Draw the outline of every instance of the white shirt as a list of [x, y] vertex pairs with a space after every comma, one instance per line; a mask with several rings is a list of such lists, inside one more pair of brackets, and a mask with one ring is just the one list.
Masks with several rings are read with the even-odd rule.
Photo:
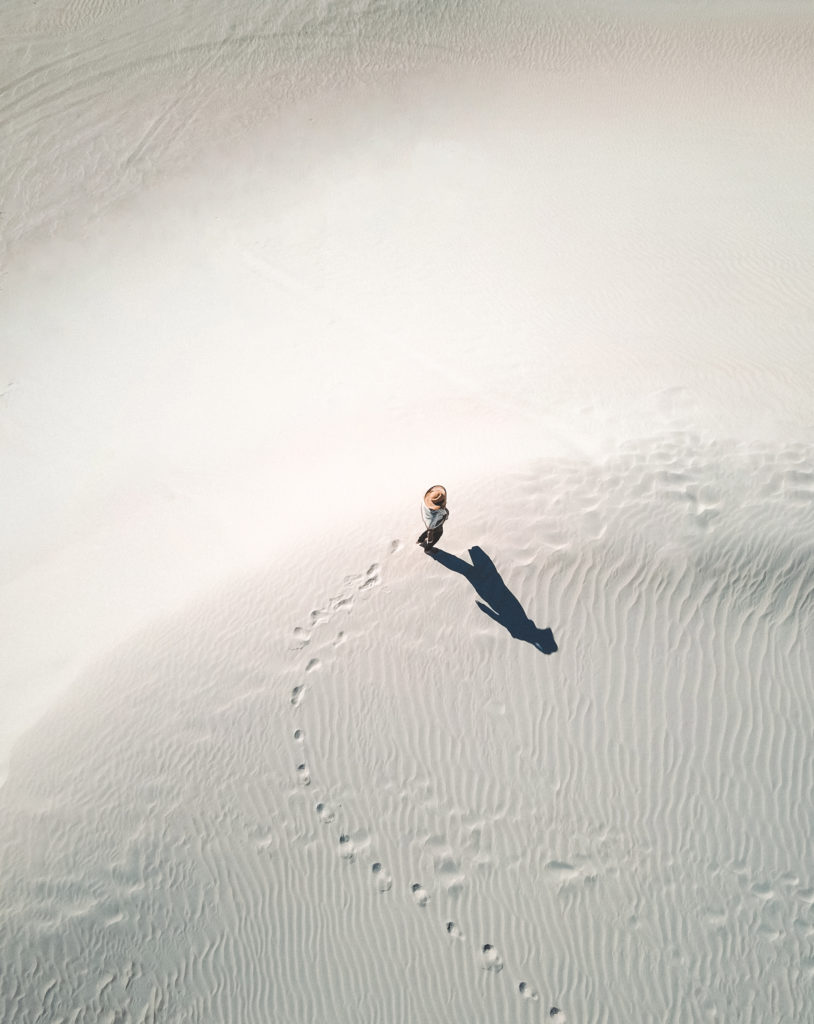
[[435, 510], [429, 509], [422, 500], [421, 507], [424, 522], [429, 530], [436, 528], [444, 523], [450, 513], [447, 508], [443, 508]]

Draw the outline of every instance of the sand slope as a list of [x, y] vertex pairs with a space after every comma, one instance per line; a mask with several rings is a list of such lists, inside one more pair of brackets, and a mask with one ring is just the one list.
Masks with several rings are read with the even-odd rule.
[[[550, 1019], [577, 1021], [808, 1021], [814, 1004], [813, 709], [814, 364], [811, 310], [814, 26], [805, 4], [677, 4], [421, 3], [98, 3], [9, 0], [0, 12], [0, 254], [0, 880], [0, 1019], [18, 1024], [160, 1022], [484, 1024]], [[454, 515], [434, 559], [417, 549], [419, 495], [437, 479], [448, 485]]]
[[[2, 1003], [11, 1020], [105, 1019], [123, 1005], [133, 1020], [449, 1020], [542, 1019], [554, 1004], [571, 1020], [803, 1020], [814, 995], [811, 843], [813, 607], [811, 449], [712, 444], [674, 434], [631, 445], [603, 464], [552, 461], [500, 482], [511, 521], [498, 527], [491, 483], [459, 490], [441, 554], [432, 562], [405, 536], [375, 551], [327, 548], [247, 584], [131, 643], [89, 676], [19, 749], [2, 796], [2, 866], [6, 887]], [[546, 656], [477, 608], [474, 584], [460, 570], [471, 561], [466, 545], [488, 554], [505, 586], [538, 628], [550, 628], [558, 650]], [[474, 581], [488, 593], [488, 570]]]
[[712, 6], [693, 15], [647, 3], [639, 11], [538, 4], [462, 5], [237, 4], [226, 19], [219, 5], [41, 3], [4, 5], [0, 18], [0, 122], [4, 131], [0, 374], [1, 588], [0, 779], [15, 741], [104, 651], [231, 578], [356, 521], [349, 481], [364, 479], [376, 516], [410, 503], [432, 478], [495, 476], [549, 454], [602, 457], [628, 440], [674, 429], [772, 443], [812, 442], [810, 317], [812, 97], [812, 21], [795, 5]]

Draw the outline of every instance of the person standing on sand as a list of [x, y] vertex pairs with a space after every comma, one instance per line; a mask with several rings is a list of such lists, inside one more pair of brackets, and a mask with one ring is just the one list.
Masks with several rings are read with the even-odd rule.
[[421, 545], [427, 550], [431, 549], [440, 538], [443, 532], [443, 525], [450, 513], [446, 506], [447, 498], [446, 489], [440, 485], [433, 485], [425, 493], [421, 508], [423, 520], [427, 528], [418, 539], [417, 543]]

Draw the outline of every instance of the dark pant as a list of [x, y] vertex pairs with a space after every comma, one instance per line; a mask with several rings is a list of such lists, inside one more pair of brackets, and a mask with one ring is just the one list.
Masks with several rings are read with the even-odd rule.
[[419, 539], [419, 543], [423, 544], [424, 547], [429, 548], [435, 545], [435, 544], [441, 537], [443, 533], [443, 524], [435, 528], [428, 529]]

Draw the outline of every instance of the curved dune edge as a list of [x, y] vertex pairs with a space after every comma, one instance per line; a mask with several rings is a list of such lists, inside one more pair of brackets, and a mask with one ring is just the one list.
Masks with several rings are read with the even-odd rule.
[[[806, 824], [811, 818], [810, 755], [814, 568], [811, 552], [814, 455], [810, 446], [725, 445], [674, 434], [632, 444], [606, 461], [552, 460], [477, 486], [449, 486], [452, 514], [442, 545], [447, 561], [423, 556], [410, 534], [357, 547], [322, 547], [120, 647], [18, 746], [0, 802], [0, 866], [6, 885], [0, 999], [6, 1017], [22, 1022], [79, 1012], [98, 1020], [126, 1005], [133, 1017], [355, 1021], [425, 1020], [486, 1021], [520, 1013], [539, 1020], [555, 1005], [570, 1021], [685, 1018], [797, 1019], [814, 996], [811, 958], [814, 870]], [[503, 586], [537, 628], [550, 630], [558, 650], [546, 655], [475, 605], [487, 595], [499, 617], [514, 614], [495, 586], [461, 572], [477, 548], [490, 559]]]
[[[275, 7], [242, 0], [225, 13], [217, 3], [201, 2], [192, 17], [185, 7], [169, 8], [159, 0], [91, 4], [40, 0], [36, 6], [9, 3], [0, 14], [3, 62], [0, 74], [0, 112], [10, 125], [8, 157], [0, 171], [4, 208], [0, 252], [11, 251], [69, 225], [82, 231], [89, 219], [171, 174], [188, 175], [207, 154], [234, 150], [247, 137], [293, 115], [298, 120], [311, 102], [330, 107], [338, 94], [352, 105], [413, 78], [411, 89], [469, 75], [473, 82], [505, 69], [544, 71], [546, 82], [568, 87], [581, 78], [589, 84], [587, 99], [604, 107], [613, 94], [628, 103], [646, 80], [664, 101], [675, 88], [708, 102], [713, 81], [750, 101], [793, 96], [803, 105], [810, 80], [811, 19], [804, 6], [733, 4], [694, 9], [690, 18], [681, 9], [647, 2], [614, 10], [611, 4], [507, 1], [492, 10], [476, 2], [444, 3], [291, 2]], [[767, 74], [754, 76], [756, 59]]]
[[[9, 0], [0, 16], [0, 104], [9, 155], [0, 168], [0, 253], [14, 256], [0, 289], [4, 341], [0, 382], [3, 670], [0, 759], [28, 721], [0, 796], [0, 1019], [13, 1021], [482, 1022], [549, 1019], [615, 1021], [803, 1019], [814, 1001], [814, 866], [812, 862], [812, 456], [810, 308], [811, 16], [800, 4], [741, 4], [694, 13], [647, 4], [625, 21], [591, 3], [577, 16], [536, 3], [350, 3], [216, 6]], [[449, 485], [454, 515], [434, 563], [412, 544], [421, 524], [402, 505], [436, 478]]]

